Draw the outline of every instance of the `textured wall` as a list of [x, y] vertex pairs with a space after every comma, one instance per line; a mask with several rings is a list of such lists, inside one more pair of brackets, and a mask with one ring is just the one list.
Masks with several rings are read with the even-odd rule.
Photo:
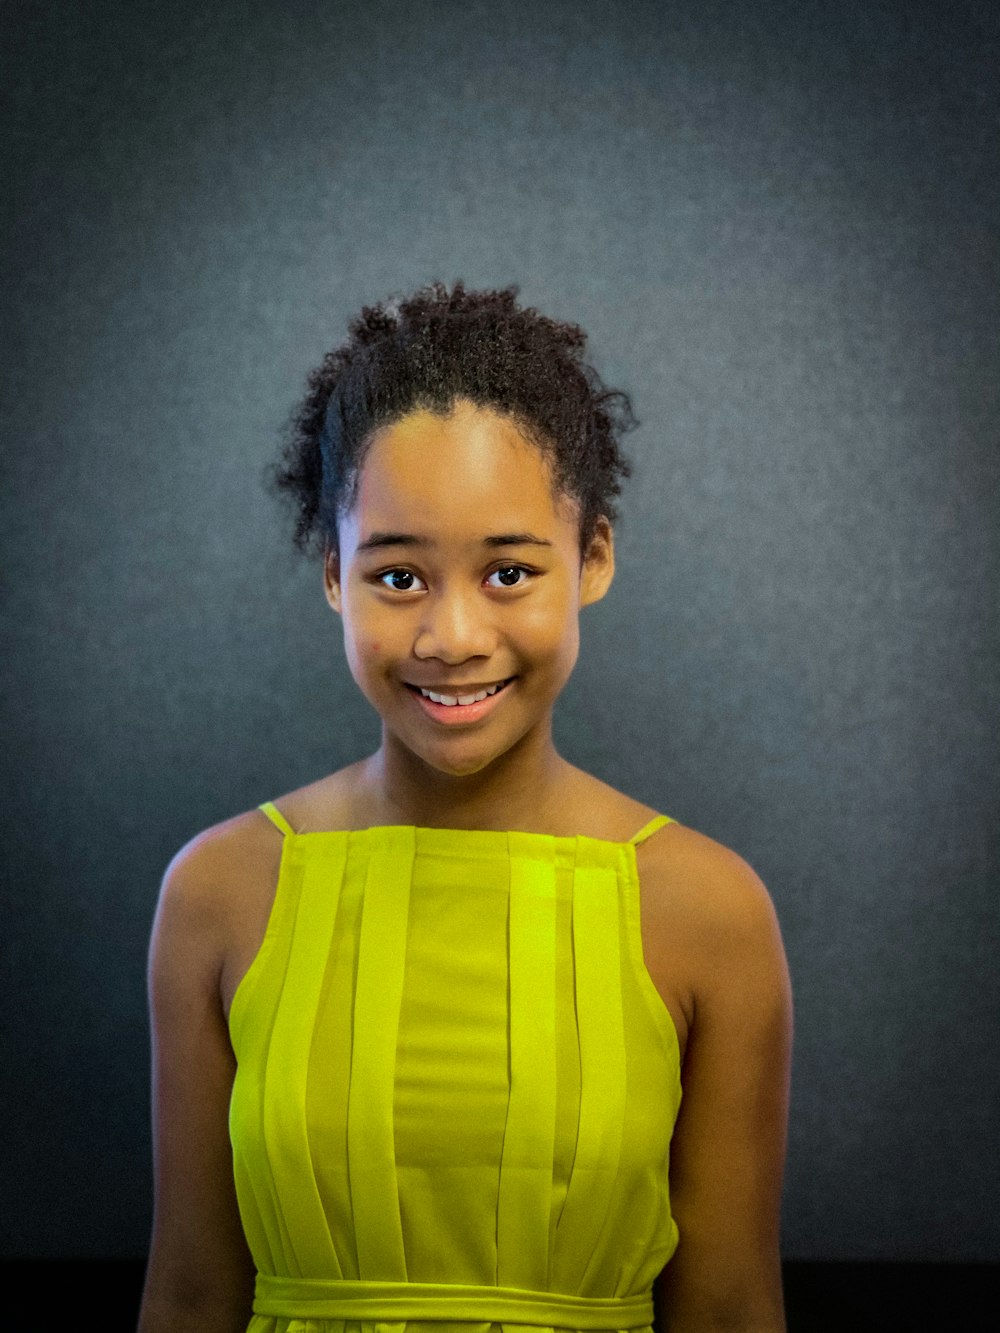
[[302, 563], [259, 479], [308, 371], [361, 303], [436, 278], [521, 285], [523, 299], [587, 327], [604, 378], [631, 391], [643, 426], [627, 439], [636, 472], [623, 501], [618, 576], [609, 598], [584, 613], [583, 655], [556, 722], [566, 757], [742, 852], [769, 883], [782, 920], [797, 994], [796, 1064], [784, 1232], [789, 1257], [996, 1258], [997, 773], [998, 21], [993, 4], [860, 0], [668, 3], [507, 2], [96, 3], [5, 5], [7, 241], [4, 285], [2, 590], [5, 641], [2, 817], [5, 822], [2, 1245], [7, 1254], [142, 1254], [150, 1213], [144, 952], [159, 879], [172, 853], [198, 830], [355, 759], [377, 742], [377, 723], [351, 682], [317, 567]]

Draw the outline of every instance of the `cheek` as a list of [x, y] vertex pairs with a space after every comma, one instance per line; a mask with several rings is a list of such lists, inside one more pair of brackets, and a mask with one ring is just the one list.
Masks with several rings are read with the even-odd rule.
[[355, 651], [356, 658], [361, 668], [377, 669], [382, 660], [383, 648], [381, 639], [373, 639], [367, 636], [361, 636], [356, 640]]
[[578, 631], [578, 621], [573, 607], [564, 590], [553, 582], [549, 595], [532, 601], [525, 613], [521, 622], [522, 629], [527, 639], [541, 651], [558, 651], [575, 641]]

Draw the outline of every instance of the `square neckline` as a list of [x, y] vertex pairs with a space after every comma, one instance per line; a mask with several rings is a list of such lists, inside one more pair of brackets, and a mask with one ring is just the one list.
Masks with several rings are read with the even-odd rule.
[[427, 834], [469, 835], [478, 838], [488, 837], [505, 838], [513, 832], [520, 838], [539, 838], [558, 844], [574, 843], [581, 840], [616, 848], [636, 847], [662, 827], [676, 822], [672, 817], [657, 813], [628, 840], [617, 840], [595, 837], [586, 834], [560, 835], [508, 829], [467, 829], [409, 824], [377, 824], [358, 829], [309, 830], [295, 831], [273, 801], [265, 801], [256, 806], [286, 837], [301, 838], [329, 837], [395, 831], [413, 831], [414, 835]]

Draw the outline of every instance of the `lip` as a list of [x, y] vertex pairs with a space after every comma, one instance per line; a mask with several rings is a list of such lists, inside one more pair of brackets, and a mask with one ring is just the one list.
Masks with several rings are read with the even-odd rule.
[[513, 678], [503, 678], [484, 683], [472, 684], [458, 684], [454, 683], [440, 686], [436, 684], [421, 684], [413, 682], [404, 682], [412, 688], [454, 697], [477, 693], [509, 682]]
[[[420, 692], [421, 688], [429, 689], [429, 686], [420, 687], [407, 684], [408, 691], [427, 716], [444, 726], [457, 726], [466, 725], [479, 721], [493, 711], [513, 683], [515, 678], [508, 678], [506, 684], [494, 694], [479, 702], [466, 705], [451, 705], [439, 704], [427, 698]], [[457, 692], [456, 686], [439, 692], [451, 695]], [[478, 692], [469, 688], [470, 693]], [[481, 685], [480, 689], [489, 687]]]

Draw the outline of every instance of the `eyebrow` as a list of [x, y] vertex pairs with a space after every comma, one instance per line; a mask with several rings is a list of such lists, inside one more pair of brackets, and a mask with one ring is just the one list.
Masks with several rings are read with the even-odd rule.
[[[373, 550], [394, 546], [423, 547], [434, 545], [432, 541], [412, 534], [392, 532], [374, 532], [355, 548], [358, 554]], [[552, 546], [552, 542], [535, 536], [527, 532], [488, 535], [483, 538], [483, 545], [491, 548], [524, 545]]]

